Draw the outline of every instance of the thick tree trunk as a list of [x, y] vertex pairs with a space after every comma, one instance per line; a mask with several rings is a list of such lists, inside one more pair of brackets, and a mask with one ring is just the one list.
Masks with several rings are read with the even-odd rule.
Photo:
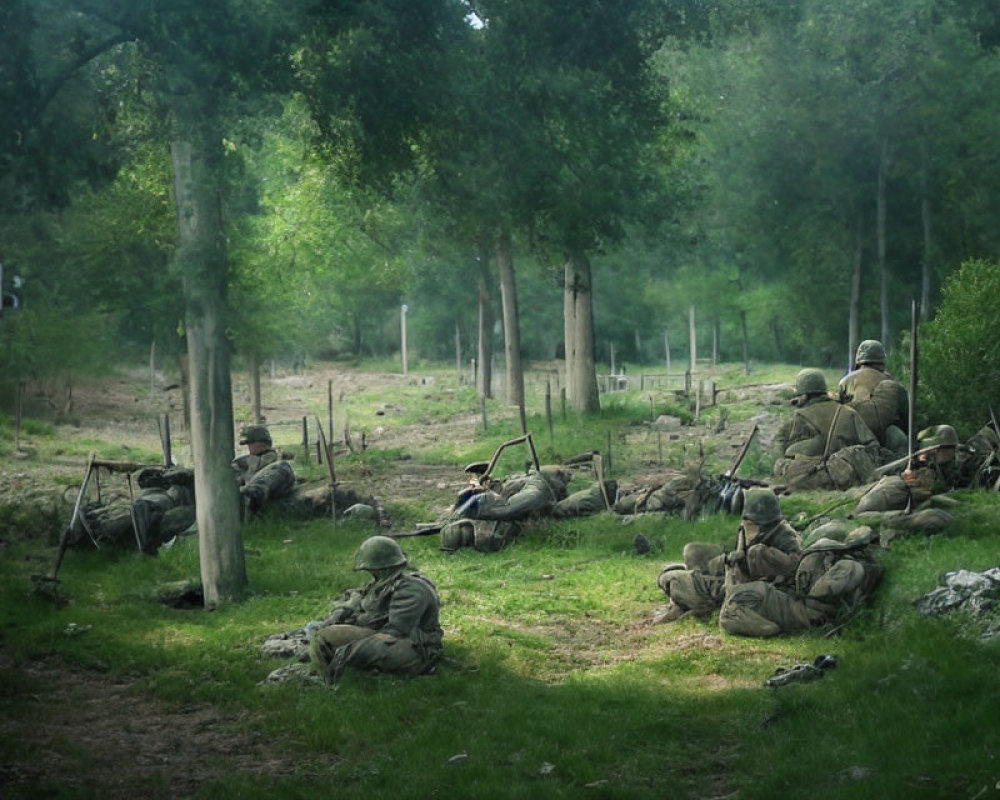
[[932, 255], [933, 240], [932, 235], [930, 197], [930, 161], [927, 140], [922, 138], [921, 143], [921, 215], [923, 234], [923, 254], [921, 266], [921, 276], [920, 309], [921, 321], [929, 320]]
[[864, 213], [859, 210], [855, 236], [852, 275], [849, 305], [848, 358], [848, 369], [853, 369], [856, 350], [860, 340], [860, 299], [863, 259]]
[[877, 238], [878, 264], [880, 279], [880, 295], [881, 339], [887, 350], [890, 344], [889, 303], [889, 281], [886, 260], [886, 226], [887, 208], [886, 185], [891, 155], [890, 147], [887, 137], [882, 142], [878, 173], [877, 198]]
[[229, 350], [225, 334], [227, 267], [219, 198], [217, 138], [203, 132], [204, 109], [193, 107], [188, 98], [198, 94], [193, 88], [189, 94], [179, 95], [175, 105], [180, 130], [188, 135], [172, 143], [172, 154], [179, 225], [179, 245], [175, 256], [183, 279], [186, 335], [189, 359], [191, 402], [191, 443], [195, 472], [195, 485], [201, 576], [205, 605], [211, 608], [239, 594], [247, 584], [244, 553], [239, 517], [239, 495], [229, 464], [234, 452], [232, 399]]
[[183, 423], [185, 431], [190, 431], [191, 427], [191, 402], [189, 358], [187, 352], [179, 352], [177, 357], [181, 388], [183, 412]]
[[521, 408], [524, 404], [524, 385], [520, 346], [518, 303], [514, 267], [510, 250], [510, 237], [506, 231], [500, 231], [496, 243], [496, 254], [500, 277], [506, 364], [506, 403]]
[[252, 418], [255, 423], [259, 424], [263, 422], [262, 411], [260, 366], [259, 357], [256, 351], [252, 351], [249, 356], [249, 364], [248, 368], [249, 372], [250, 390], [251, 412]]
[[564, 323], [567, 395], [573, 410], [583, 413], [600, 411], [600, 402], [595, 370], [595, 359], [591, 267], [586, 254], [574, 251], [567, 259], [564, 269]]
[[744, 371], [746, 375], [750, 375], [749, 362], [749, 340], [747, 314], [745, 310], [741, 309], [739, 313], [741, 326], [742, 340], [742, 347], [744, 367]]
[[488, 257], [480, 257], [480, 272], [478, 282], [478, 297], [477, 390], [479, 398], [492, 398], [493, 321], [493, 311], [489, 277], [489, 262]]

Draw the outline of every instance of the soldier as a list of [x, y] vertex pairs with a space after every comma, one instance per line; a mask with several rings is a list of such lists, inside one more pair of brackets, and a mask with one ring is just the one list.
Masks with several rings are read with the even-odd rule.
[[289, 495], [294, 489], [296, 482], [294, 470], [290, 463], [280, 458], [273, 446], [271, 435], [265, 425], [250, 425], [242, 428], [239, 443], [247, 446], [248, 454], [233, 459], [231, 465], [236, 475], [241, 494], [246, 500], [249, 510], [254, 513], [258, 513], [269, 500]]
[[572, 477], [570, 471], [560, 466], [546, 465], [525, 475], [505, 480], [497, 489], [477, 489], [468, 494], [463, 493], [456, 504], [454, 517], [481, 520], [521, 520], [533, 515], [538, 516], [550, 512], [558, 502], [567, 497], [567, 485]]
[[770, 489], [754, 487], [747, 491], [742, 516], [742, 523], [736, 549], [729, 553], [723, 553], [722, 548], [706, 543], [690, 543], [684, 547], [684, 565], [668, 565], [661, 573], [657, 582], [670, 599], [670, 603], [658, 621], [669, 621], [679, 618], [689, 611], [705, 617], [723, 603], [726, 576], [729, 571], [734, 582], [763, 581], [783, 586], [791, 584], [801, 555], [801, 540], [799, 534], [786, 520], [780, 509], [778, 498]]
[[1000, 439], [990, 426], [984, 427], [964, 444], [960, 444], [957, 433], [952, 426], [943, 424], [924, 429], [917, 436], [918, 449], [912, 459], [904, 458], [880, 468], [880, 472], [894, 469], [902, 474], [886, 474], [863, 494], [854, 510], [855, 514], [876, 511], [883, 512], [915, 508], [934, 496], [960, 488], [973, 488], [979, 486], [992, 486], [996, 473], [996, 449]]
[[838, 386], [838, 401], [855, 409], [883, 446], [897, 454], [905, 453], [908, 443], [907, 437], [908, 395], [904, 387], [885, 370], [886, 356], [882, 343], [876, 340], [866, 340], [861, 342], [857, 349], [854, 369], [842, 378]]
[[462, 519], [447, 523], [442, 528], [440, 534], [440, 550], [451, 553], [465, 547], [471, 547], [480, 552], [497, 552], [521, 536], [522, 527], [519, 522], [511, 520], [478, 520]]
[[433, 672], [441, 657], [443, 632], [439, 623], [440, 598], [433, 582], [419, 572], [403, 572], [409, 562], [397, 542], [387, 536], [373, 536], [362, 543], [356, 555], [354, 569], [370, 572], [374, 579], [364, 587], [347, 590], [310, 640], [310, 651], [315, 668], [327, 683], [334, 683], [348, 667], [359, 670], [391, 673], [409, 677]]
[[804, 550], [795, 572], [793, 583], [780, 588], [772, 582], [757, 580], [743, 583], [731, 578], [727, 567], [725, 599], [719, 614], [720, 627], [729, 633], [746, 636], [763, 637], [801, 632], [833, 620], [841, 610], [852, 608], [867, 600], [880, 581], [883, 570], [871, 552], [874, 533], [866, 526], [849, 535], [844, 543], [822, 538]]
[[192, 470], [181, 468], [151, 468], [142, 469], [136, 480], [141, 490], [130, 505], [109, 505], [97, 502], [89, 504], [84, 508], [82, 518], [75, 523], [79, 529], [73, 529], [74, 543], [85, 541], [84, 528], [88, 533], [96, 545], [106, 544], [129, 546], [135, 544], [146, 554], [155, 555], [160, 546], [178, 534], [188, 529], [195, 521], [194, 475]]
[[790, 422], [779, 434], [778, 438], [783, 447], [783, 456], [774, 464], [774, 475], [784, 478], [791, 488], [808, 489], [845, 488], [863, 483], [870, 479], [878, 454], [878, 440], [854, 409], [837, 403], [828, 394], [825, 377], [818, 369], [803, 369], [796, 376], [794, 397], [791, 402], [796, 409]]

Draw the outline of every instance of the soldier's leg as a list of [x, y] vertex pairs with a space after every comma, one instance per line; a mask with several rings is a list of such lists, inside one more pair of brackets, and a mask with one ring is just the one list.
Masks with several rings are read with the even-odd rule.
[[739, 635], [759, 637], [767, 637], [785, 633], [794, 633], [808, 630], [812, 625], [822, 623], [826, 617], [822, 612], [797, 599], [792, 595], [777, 589], [762, 580], [735, 586], [729, 593], [720, 612], [720, 626], [728, 632]]
[[717, 557], [723, 553], [723, 548], [718, 545], [700, 542], [690, 542], [683, 548], [683, 560], [688, 570], [698, 570], [706, 574], [722, 574], [723, 570], [717, 569], [718, 561]]
[[695, 570], [674, 570], [661, 575], [661, 586], [674, 604], [684, 611], [689, 611], [700, 617], [707, 617], [720, 606], [723, 594], [723, 579], [712, 576], [706, 576]]
[[406, 676], [412, 676], [424, 673], [431, 666], [409, 639], [400, 639], [384, 633], [376, 633], [346, 647], [345, 666], [364, 671], [375, 671]]
[[342, 670], [346, 659], [346, 648], [353, 643], [375, 635], [375, 631], [366, 627], [344, 624], [328, 625], [312, 635], [309, 647], [312, 662], [320, 676], [329, 683], [333, 682]]

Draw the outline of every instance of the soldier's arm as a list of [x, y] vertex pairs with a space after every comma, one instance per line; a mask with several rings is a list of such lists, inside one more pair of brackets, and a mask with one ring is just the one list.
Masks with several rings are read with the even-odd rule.
[[381, 631], [398, 638], [409, 638], [411, 633], [418, 625], [431, 599], [429, 595], [431, 590], [418, 580], [411, 579], [402, 581], [398, 587], [393, 593], [390, 603], [388, 621]]
[[329, 615], [323, 621], [322, 626], [337, 624], [351, 624], [356, 618], [361, 608], [362, 592], [358, 589], [347, 589], [339, 601], [335, 603]]

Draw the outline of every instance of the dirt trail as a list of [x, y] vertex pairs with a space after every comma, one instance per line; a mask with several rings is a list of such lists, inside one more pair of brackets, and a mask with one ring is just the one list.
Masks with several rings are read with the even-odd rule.
[[337, 758], [312, 755], [310, 764], [303, 763], [301, 754], [284, 751], [280, 743], [265, 741], [254, 733], [246, 717], [230, 717], [205, 704], [172, 708], [136, 693], [132, 682], [112, 679], [97, 671], [76, 669], [52, 660], [16, 666], [8, 655], [0, 652], [0, 670], [6, 687], [22, 687], [16, 706], [10, 696], [0, 697], [0, 738], [17, 744], [0, 758], [0, 794], [6, 797], [56, 795], [56, 789], [121, 800], [188, 797], [216, 775], [244, 773], [251, 777], [287, 774], [296, 770], [327, 771], [337, 765]]

